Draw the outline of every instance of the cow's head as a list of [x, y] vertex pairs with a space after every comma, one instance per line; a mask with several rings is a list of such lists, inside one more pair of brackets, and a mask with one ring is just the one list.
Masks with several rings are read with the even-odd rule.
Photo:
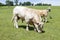
[[41, 21], [38, 25], [39, 30], [43, 33], [44, 32], [46, 31], [43, 31], [43, 29], [44, 23], [42, 22]]

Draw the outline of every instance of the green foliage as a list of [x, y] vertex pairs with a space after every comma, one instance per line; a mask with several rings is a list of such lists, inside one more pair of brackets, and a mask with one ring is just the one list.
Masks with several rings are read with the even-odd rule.
[[6, 0], [6, 5], [9, 6], [13, 6], [13, 1]]
[[[52, 18], [51, 20], [48, 15], [48, 19], [49, 23], [45, 23], [44, 26], [44, 28], [43, 28], [45, 31], [45, 33], [39, 33], [35, 32], [32, 28], [33, 28], [33, 26], [29, 27], [33, 30], [26, 31], [25, 28], [26, 27], [21, 25], [26, 25], [25, 21], [23, 24], [20, 20], [19, 23], [20, 26], [22, 26], [17, 29], [14, 27], [12, 21], [11, 23], [12, 13], [14, 6], [10, 6], [8, 9], [8, 6], [3, 6], [1, 7], [0, 8], [0, 40], [60, 40], [60, 12], [59, 14], [60, 10], [60, 6], [55, 6], [51, 7], [51, 12], [48, 14], [53, 17]], [[49, 7], [47, 6], [28, 6], [26, 7], [37, 9], [45, 9]]]
[[46, 4], [38, 3], [34, 6], [51, 6], [51, 4]]
[[20, 5], [22, 5], [21, 1], [19, 4]]
[[15, 5], [18, 5], [18, 1], [20, 0], [13, 0], [15, 1]]
[[28, 1], [28, 2], [21, 3], [20, 1], [20, 4], [22, 4], [22, 6], [31, 6], [32, 4], [32, 3]]
[[43, 4], [43, 6], [51, 6], [51, 4]]
[[42, 6], [42, 3], [38, 3], [34, 6]]

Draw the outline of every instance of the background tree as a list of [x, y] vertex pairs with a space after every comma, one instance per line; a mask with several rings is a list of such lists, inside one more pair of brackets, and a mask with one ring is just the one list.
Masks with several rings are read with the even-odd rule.
[[22, 3], [22, 6], [31, 6], [32, 4], [32, 3], [28, 1], [29, 2], [26, 2]]
[[13, 0], [15, 1], [15, 5], [18, 5], [18, 1], [20, 0]]
[[34, 6], [33, 2], [31, 5], [32, 6]]
[[40, 3], [38, 3], [34, 6], [42, 6], [44, 4]]
[[35, 6], [51, 6], [51, 4], [46, 4], [42, 3], [44, 4], [40, 3], [36, 3], [38, 4], [35, 4]]
[[20, 5], [22, 5], [21, 1], [19, 4]]
[[43, 4], [43, 6], [51, 6], [51, 4]]
[[13, 1], [7, 0], [6, 0], [6, 5], [9, 6], [13, 6]]
[[31, 2], [25, 2], [26, 5], [29, 6], [31, 5]]
[[6, 5], [9, 6], [9, 0], [6, 0]]

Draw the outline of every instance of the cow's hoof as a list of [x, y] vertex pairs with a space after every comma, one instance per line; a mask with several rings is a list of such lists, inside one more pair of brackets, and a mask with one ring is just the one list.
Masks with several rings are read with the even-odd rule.
[[41, 31], [39, 30], [36, 32], [41, 33]]
[[34, 29], [35, 32], [38, 32], [36, 31], [38, 30]]
[[26, 31], [29, 31], [27, 28]]
[[16, 27], [17, 29], [19, 28], [17, 27]]
[[45, 33], [45, 31], [39, 31], [41, 32], [37, 32], [40, 33]]

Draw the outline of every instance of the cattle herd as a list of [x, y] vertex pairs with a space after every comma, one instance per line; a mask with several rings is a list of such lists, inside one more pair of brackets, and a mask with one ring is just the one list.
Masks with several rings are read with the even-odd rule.
[[15, 27], [18, 28], [18, 21], [20, 18], [22, 22], [25, 21], [26, 23], [26, 28], [27, 32], [29, 29], [29, 25], [33, 25], [34, 27], [34, 31], [40, 32], [44, 32], [43, 31], [44, 22], [47, 22], [48, 11], [49, 13], [51, 9], [50, 10], [50, 6], [48, 9], [40, 10], [30, 8], [21, 6], [16, 6], [13, 10], [13, 15], [12, 20], [14, 24]]

